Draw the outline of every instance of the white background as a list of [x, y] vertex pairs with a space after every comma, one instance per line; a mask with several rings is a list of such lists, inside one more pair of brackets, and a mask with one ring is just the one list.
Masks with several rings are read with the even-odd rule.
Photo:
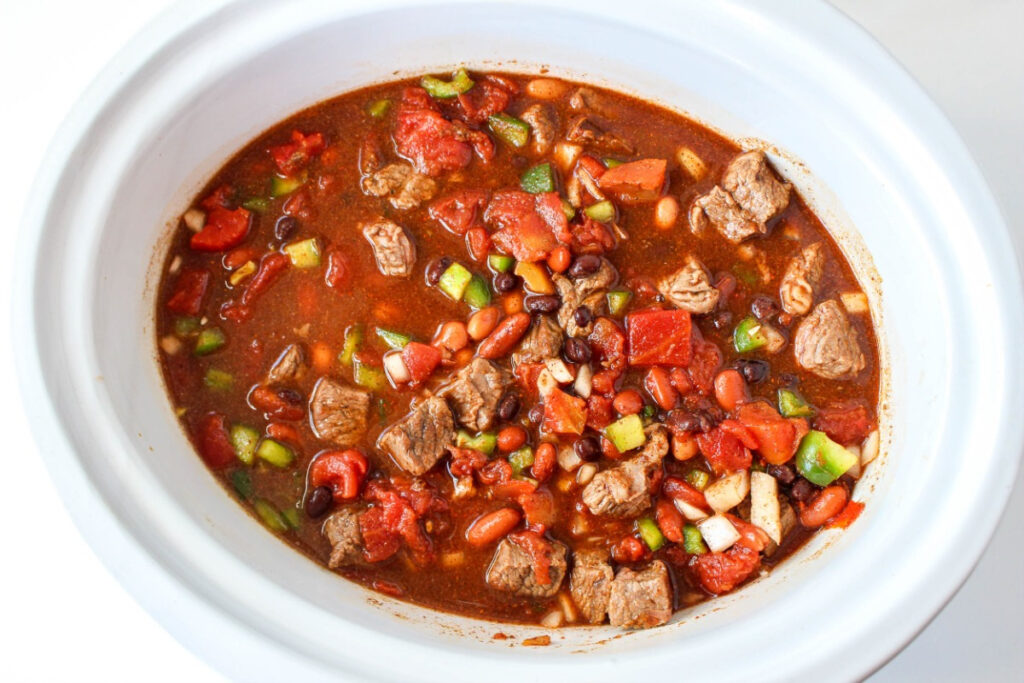
[[[11, 244], [34, 171], [57, 125], [83, 88], [134, 32], [169, 4], [167, 0], [0, 0], [0, 63], [4, 64], [0, 100], [0, 195], [8, 206], [0, 220], [0, 274], [0, 424], [3, 430], [0, 577], [0, 681], [187, 681], [199, 683], [224, 679], [182, 647], [154, 621], [117, 584], [78, 535], [46, 473], [28, 431], [20, 405], [10, 350], [19, 341], [18, 330], [9, 330]], [[1010, 225], [1019, 258], [1024, 251], [1024, 54], [1024, 0], [837, 0], [833, 3], [867, 28], [911, 71], [952, 120], [982, 168]], [[970, 579], [947, 607], [915, 641], [871, 680], [876, 681], [1024, 681], [1024, 524], [1024, 472], [995, 537]]]

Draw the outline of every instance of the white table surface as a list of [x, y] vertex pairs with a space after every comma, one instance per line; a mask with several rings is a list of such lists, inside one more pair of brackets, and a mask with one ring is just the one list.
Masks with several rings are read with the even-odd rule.
[[[177, 643], [111, 577], [78, 534], [49, 479], [30, 436], [17, 395], [10, 345], [18, 343], [17, 331], [9, 331], [9, 277], [0, 277], [0, 406], [5, 447], [1, 464], [4, 550], [0, 558], [0, 681], [188, 681], [195, 683], [225, 680]], [[1024, 251], [1024, 50], [1024, 0], [837, 0], [833, 3], [867, 28], [912, 72], [953, 121], [989, 180], [1013, 233], [1018, 259]], [[14, 203], [0, 223], [5, 245], [14, 236], [23, 200], [49, 138], [69, 107], [95, 74], [139, 27], [169, 4], [169, 0], [0, 0], [0, 63], [4, 64], [0, 100], [0, 194]], [[874, 676], [872, 681], [1024, 681], [1024, 524], [1024, 472], [992, 543], [960, 592], [911, 645]], [[3, 273], [11, 273], [10, 249], [2, 252]]]

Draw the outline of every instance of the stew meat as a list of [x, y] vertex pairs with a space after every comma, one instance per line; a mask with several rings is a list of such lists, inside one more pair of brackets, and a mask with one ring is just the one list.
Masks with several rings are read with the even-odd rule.
[[759, 149], [743, 152], [733, 143], [676, 114], [627, 96], [562, 80], [457, 71], [450, 80], [428, 77], [356, 91], [305, 110], [261, 136], [228, 162], [185, 214], [166, 262], [157, 313], [162, 365], [173, 403], [200, 456], [238, 500], [291, 545], [344, 575], [382, 592], [432, 607], [485, 618], [550, 625], [604, 623], [633, 629], [664, 624], [676, 610], [730, 591], [771, 568], [822, 527], [846, 527], [863, 507], [850, 496], [863, 467], [877, 454], [878, 353], [866, 297], [829, 233]]

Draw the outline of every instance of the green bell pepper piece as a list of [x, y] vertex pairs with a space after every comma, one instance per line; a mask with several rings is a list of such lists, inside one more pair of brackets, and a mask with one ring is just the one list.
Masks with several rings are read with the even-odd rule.
[[796, 466], [799, 474], [817, 486], [826, 486], [830, 484], [850, 469], [857, 461], [857, 456], [842, 446], [833, 441], [823, 432], [811, 429], [802, 439], [796, 453]]

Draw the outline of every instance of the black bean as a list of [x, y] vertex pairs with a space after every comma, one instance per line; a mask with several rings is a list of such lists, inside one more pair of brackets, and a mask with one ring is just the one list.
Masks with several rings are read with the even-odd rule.
[[502, 397], [497, 410], [499, 418], [504, 421], [510, 421], [515, 417], [519, 410], [520, 406], [520, 401], [518, 396], [514, 393], [508, 393]]
[[700, 410], [691, 411], [683, 409], [675, 409], [668, 412], [664, 420], [677, 429], [682, 431], [695, 432], [707, 432], [713, 429], [716, 423], [713, 417], [708, 412]]
[[771, 368], [770, 364], [766, 361], [753, 359], [739, 359], [734, 364], [735, 367], [741, 374], [748, 383], [753, 384], [759, 383], [767, 379], [770, 374]]
[[526, 310], [532, 313], [540, 313], [549, 314], [557, 311], [560, 305], [560, 301], [558, 297], [553, 295], [546, 295], [544, 296], [532, 296], [525, 299], [524, 304]]
[[592, 352], [590, 345], [587, 341], [581, 338], [571, 337], [566, 341], [564, 350], [567, 359], [574, 363], [581, 364], [588, 362], [591, 358]]
[[793, 468], [788, 465], [770, 465], [767, 469], [767, 473], [775, 478], [780, 484], [787, 485], [791, 484], [796, 478], [796, 474]]
[[712, 316], [712, 324], [716, 330], [722, 331], [729, 330], [732, 326], [733, 316], [731, 312], [727, 311], [721, 311]]
[[574, 312], [574, 321], [579, 328], [586, 328], [594, 321], [594, 315], [588, 306], [579, 306]]
[[790, 490], [790, 498], [795, 501], [802, 502], [807, 500], [816, 492], [816, 487], [809, 481], [803, 478], [799, 478], [792, 486]]
[[513, 291], [519, 285], [519, 277], [511, 273], [505, 272], [498, 272], [493, 279], [493, 284], [496, 291], [500, 293], [507, 293]]
[[276, 239], [285, 240], [295, 233], [298, 227], [298, 221], [293, 216], [287, 215], [283, 215], [275, 222], [274, 233]]
[[577, 257], [569, 268], [569, 275], [574, 278], [580, 278], [591, 274], [595, 272], [600, 268], [601, 260], [599, 256], [592, 254], [585, 254]]
[[318, 518], [325, 514], [330, 508], [333, 498], [331, 487], [325, 486], [319, 486], [312, 491], [308, 497], [305, 504], [305, 510], [307, 515], [312, 518]]
[[426, 280], [429, 285], [434, 286], [438, 284], [442, 275], [452, 263], [451, 257], [442, 257], [428, 265], [426, 272]]
[[590, 461], [597, 459], [601, 451], [598, 441], [594, 436], [585, 436], [576, 440], [574, 444], [574, 450], [576, 454], [581, 460]]
[[544, 408], [543, 404], [536, 404], [529, 410], [528, 415], [528, 419], [533, 423], [539, 423], [543, 420], [544, 414]]
[[301, 393], [293, 389], [285, 388], [277, 390], [277, 395], [282, 399], [292, 404], [298, 404], [303, 401], [303, 397]]
[[771, 318], [778, 313], [780, 309], [775, 300], [767, 296], [761, 295], [755, 297], [751, 304], [751, 310], [755, 317], [763, 321]]

